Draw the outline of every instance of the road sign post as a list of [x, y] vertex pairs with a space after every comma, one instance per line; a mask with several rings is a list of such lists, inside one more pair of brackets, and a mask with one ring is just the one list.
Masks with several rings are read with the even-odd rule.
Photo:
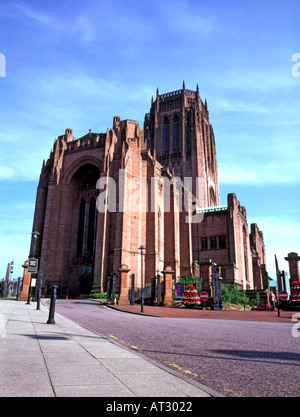
[[286, 301], [288, 298], [288, 293], [284, 290], [283, 290], [279, 292], [278, 309], [278, 316], [280, 316], [280, 309], [281, 301]]
[[28, 295], [27, 304], [31, 304], [30, 300], [31, 296], [32, 284], [32, 274], [37, 274], [38, 266], [38, 259], [34, 258], [29, 258], [28, 261], [28, 273], [30, 273], [30, 282], [28, 291]]
[[28, 273], [35, 273], [36, 275], [38, 268], [38, 259], [33, 258], [29, 258], [28, 261]]
[[287, 292], [283, 290], [283, 291], [280, 292], [279, 295], [280, 300], [285, 301], [288, 299], [288, 294]]

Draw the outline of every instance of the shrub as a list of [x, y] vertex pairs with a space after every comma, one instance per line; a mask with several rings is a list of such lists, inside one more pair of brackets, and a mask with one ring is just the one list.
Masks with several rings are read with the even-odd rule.
[[92, 298], [99, 299], [105, 299], [106, 301], [107, 297], [107, 294], [105, 293], [94, 293], [92, 296]]
[[256, 297], [254, 301], [254, 305], [257, 306], [260, 304], [260, 295], [258, 291], [256, 294]]
[[239, 290], [238, 287], [237, 283], [231, 284], [223, 284], [222, 282], [221, 286], [222, 292], [222, 303], [224, 304], [228, 303], [235, 304], [249, 304], [249, 299], [246, 295], [244, 290]]

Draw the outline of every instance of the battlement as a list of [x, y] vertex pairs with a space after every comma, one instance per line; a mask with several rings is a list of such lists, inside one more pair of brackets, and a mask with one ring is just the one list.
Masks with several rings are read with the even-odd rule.
[[182, 91], [184, 90], [174, 90], [176, 91], [166, 93], [159, 95], [159, 99], [163, 101], [164, 100], [168, 99], [169, 98], [174, 98], [172, 97], [182, 95]]
[[192, 97], [196, 97], [197, 93], [196, 91], [184, 89], [179, 89], [181, 90], [176, 90], [172, 92], [165, 93], [160, 95], [159, 96], [160, 101], [164, 101], [182, 96], [182, 94], [186, 94], [188, 96]]
[[[206, 117], [208, 117], [207, 101], [203, 102], [200, 98], [198, 84], [196, 90], [197, 91], [186, 89], [183, 82], [183, 88], [181, 89], [161, 94], [160, 95], [157, 89], [156, 102], [159, 103], [159, 109], [162, 111], [167, 111], [184, 106], [190, 107], [191, 105], [199, 100], [201, 104], [202, 110]], [[145, 118], [150, 118], [147, 114]], [[152, 106], [153, 104], [153, 97], [152, 99]]]
[[100, 133], [94, 133], [90, 132], [89, 134], [82, 136], [84, 137], [79, 138], [67, 143], [66, 153], [67, 152], [73, 152], [85, 149], [92, 148], [100, 147], [104, 147], [106, 136], [106, 134]]
[[66, 129], [65, 135], [62, 135], [58, 137], [57, 141], [59, 141], [59, 148], [64, 147], [65, 152], [73, 152], [89, 148], [104, 147], [106, 136], [106, 134], [102, 133], [93, 133], [89, 128], [89, 133], [79, 138], [74, 137], [72, 129]]

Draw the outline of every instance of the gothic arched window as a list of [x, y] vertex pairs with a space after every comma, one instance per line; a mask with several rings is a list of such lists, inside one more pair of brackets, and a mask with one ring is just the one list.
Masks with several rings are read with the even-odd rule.
[[211, 207], [216, 206], [217, 202], [216, 201], [216, 196], [214, 191], [212, 187], [210, 187], [209, 192], [209, 206]]
[[78, 258], [82, 257], [83, 246], [84, 230], [85, 210], [85, 200], [82, 200], [80, 204], [79, 211], [78, 229], [77, 240], [77, 248], [76, 255]]
[[94, 245], [95, 225], [96, 204], [96, 201], [93, 197], [90, 202], [89, 212], [88, 229], [87, 246], [88, 251], [89, 249], [91, 256], [93, 253]]
[[165, 151], [169, 151], [169, 119], [166, 117], [165, 116], [163, 123], [163, 150]]
[[179, 138], [179, 117], [176, 113], [173, 120], [173, 147], [174, 151], [176, 149], [177, 151], [180, 147]]

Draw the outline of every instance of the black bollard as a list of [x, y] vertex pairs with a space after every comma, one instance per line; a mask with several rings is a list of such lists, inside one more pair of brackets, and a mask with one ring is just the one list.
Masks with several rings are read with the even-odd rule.
[[132, 274], [131, 281], [131, 300], [130, 304], [133, 305], [134, 305], [134, 301], [135, 295], [134, 291], [135, 279], [135, 274]]
[[55, 308], [55, 303], [56, 299], [57, 291], [58, 286], [54, 285], [51, 288], [51, 300], [50, 304], [49, 317], [47, 323], [48, 324], [55, 324], [54, 318]]
[[160, 275], [157, 275], [157, 279], [156, 292], [156, 305], [158, 305], [159, 306], [161, 302], [161, 290]]
[[114, 305], [115, 296], [116, 290], [116, 278], [117, 278], [115, 273], [113, 273], [112, 276], [112, 299], [111, 304]]
[[37, 305], [36, 310], [40, 310], [40, 301], [41, 297], [42, 283], [42, 279], [43, 275], [39, 270], [37, 273], [37, 282], [36, 295]]

